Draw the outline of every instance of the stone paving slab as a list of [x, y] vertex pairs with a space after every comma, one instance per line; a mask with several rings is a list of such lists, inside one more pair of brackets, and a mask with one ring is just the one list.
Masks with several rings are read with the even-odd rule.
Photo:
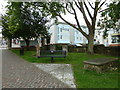
[[76, 88], [76, 86], [74, 82], [75, 82], [74, 79], [72, 68], [70, 64], [43, 64], [33, 63], [34, 65], [46, 72], [57, 78], [63, 82], [67, 84], [72, 88]]
[[62, 82], [56, 78], [40, 69], [39, 69], [32, 64], [20, 58], [20, 57], [8, 50], [2, 50], [2, 67], [3, 65], [2, 70], [2, 88], [71, 88], [68, 85]]

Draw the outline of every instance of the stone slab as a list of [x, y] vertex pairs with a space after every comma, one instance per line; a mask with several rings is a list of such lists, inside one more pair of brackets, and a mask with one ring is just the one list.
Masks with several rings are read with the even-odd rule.
[[83, 62], [86, 64], [98, 65], [102, 65], [110, 62], [117, 61], [119, 59], [107, 58], [99, 58], [101, 59], [96, 59], [85, 61]]
[[75, 82], [74, 79], [72, 68], [70, 64], [41, 64], [33, 63], [34, 65], [46, 72], [50, 74], [60, 80], [68, 85], [72, 88], [76, 88], [76, 86], [74, 82]]

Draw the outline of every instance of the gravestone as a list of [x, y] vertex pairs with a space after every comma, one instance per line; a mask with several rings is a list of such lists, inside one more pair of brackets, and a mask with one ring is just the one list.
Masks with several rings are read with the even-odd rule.
[[106, 72], [104, 71], [114, 70], [118, 69], [119, 64], [118, 66], [119, 62], [119, 60], [118, 59], [108, 58], [99, 58], [101, 59], [96, 59], [85, 61], [84, 62], [84, 69], [88, 70], [92, 70], [98, 72], [96, 73]]

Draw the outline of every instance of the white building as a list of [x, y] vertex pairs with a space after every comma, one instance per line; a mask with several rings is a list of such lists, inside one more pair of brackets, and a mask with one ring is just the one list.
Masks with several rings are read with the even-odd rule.
[[116, 45], [120, 44], [120, 31], [117, 31], [113, 29], [111, 29], [107, 32], [108, 36], [109, 37], [104, 38], [103, 34], [104, 36], [104, 30], [102, 30], [96, 29], [95, 34], [95, 44], [104, 44], [105, 46], [109, 46], [113, 45], [113, 47], [116, 43]]
[[95, 32], [94, 38], [95, 40], [94, 44], [103, 44], [104, 43], [103, 30], [96, 29]]
[[[59, 22], [60, 23], [54, 24], [50, 27], [49, 31], [51, 34], [50, 44], [73, 44], [71, 45], [80, 44], [86, 44], [87, 43], [87, 39], [80, 33], [82, 32], [80, 32], [69, 25], [68, 24]], [[82, 27], [85, 32], [88, 32], [87, 27], [83, 26]]]
[[118, 46], [119, 45], [120, 47], [120, 30], [118, 31], [117, 31], [113, 29], [111, 29], [108, 33], [107, 42], [108, 40], [108, 46]]

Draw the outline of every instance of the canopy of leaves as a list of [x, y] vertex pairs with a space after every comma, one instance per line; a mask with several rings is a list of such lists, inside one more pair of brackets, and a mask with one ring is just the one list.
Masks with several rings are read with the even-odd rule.
[[[6, 22], [6, 26], [5, 23], [2, 23], [4, 27], [4, 31], [3, 34], [4, 36], [7, 32], [8, 33], [12, 34], [12, 38], [20, 38], [27, 39], [36, 38], [34, 37], [38, 38], [41, 33], [43, 37], [44, 35], [44, 37], [48, 35], [48, 33], [46, 29], [46, 26], [45, 25], [48, 21], [45, 15], [45, 14], [42, 13], [42, 7], [39, 6], [42, 5], [42, 2], [38, 4], [34, 2], [12, 2], [6, 7], [8, 8], [8, 12], [6, 14], [7, 17], [5, 18], [7, 23]], [[3, 22], [5, 22], [4, 20]]]
[[5, 38], [12, 38], [12, 30], [10, 30], [8, 24], [7, 25], [8, 21], [7, 18], [8, 20], [8, 16], [6, 15], [4, 16], [2, 16], [1, 19], [2, 32], [2, 36], [3, 34]]

